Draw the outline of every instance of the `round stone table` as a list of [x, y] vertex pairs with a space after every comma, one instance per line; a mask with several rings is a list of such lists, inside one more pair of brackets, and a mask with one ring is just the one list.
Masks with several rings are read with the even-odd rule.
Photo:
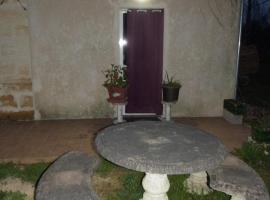
[[147, 173], [142, 182], [145, 191], [142, 200], [167, 200], [168, 198], [166, 193], [169, 189], [169, 182], [166, 174], [185, 174], [192, 173], [191, 180], [188, 180], [187, 185], [199, 183], [203, 182], [206, 183], [206, 170], [212, 169], [218, 166], [224, 159], [227, 153], [223, 144], [214, 136], [187, 125], [179, 124], [172, 122], [138, 121], [137, 122], [125, 123], [119, 125], [111, 126], [102, 130], [97, 136], [95, 141], [97, 150], [104, 158], [120, 166], [130, 169]]

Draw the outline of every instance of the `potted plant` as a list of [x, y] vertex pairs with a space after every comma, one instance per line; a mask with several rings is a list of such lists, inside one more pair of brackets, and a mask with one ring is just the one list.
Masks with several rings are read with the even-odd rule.
[[270, 144], [270, 116], [265, 116], [261, 118], [260, 118], [253, 124], [252, 125], [252, 139], [260, 143], [265, 143]]
[[234, 99], [225, 99], [223, 105], [223, 115], [224, 119], [233, 124], [242, 124], [243, 120], [243, 115], [245, 114], [246, 110], [246, 105], [241, 102]]
[[174, 77], [169, 77], [168, 73], [166, 72], [165, 78], [164, 78], [162, 86], [163, 92], [163, 101], [166, 102], [176, 102], [178, 100], [179, 92], [179, 91], [181, 87], [181, 83], [178, 81], [174, 80]]
[[111, 64], [111, 69], [110, 69], [103, 71], [104, 74], [106, 79], [103, 85], [106, 89], [107, 88], [109, 95], [108, 101], [114, 103], [122, 103], [127, 101], [127, 89], [128, 85], [127, 74], [127, 68], [126, 66]]

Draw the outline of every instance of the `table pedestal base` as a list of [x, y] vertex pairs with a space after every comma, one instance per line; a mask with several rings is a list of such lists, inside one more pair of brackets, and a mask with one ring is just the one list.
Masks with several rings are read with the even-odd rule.
[[184, 183], [188, 191], [189, 192], [191, 193], [204, 194], [202, 195], [207, 194], [212, 191], [208, 186], [207, 183], [207, 173], [205, 172], [197, 172], [199, 173], [194, 173], [190, 174], [190, 176]]
[[230, 200], [246, 200], [246, 198], [239, 196], [235, 196], [233, 194]]
[[143, 179], [142, 184], [145, 191], [141, 200], [168, 200], [167, 191], [169, 190], [170, 184], [168, 178], [166, 174], [154, 174], [146, 173], [145, 177]]

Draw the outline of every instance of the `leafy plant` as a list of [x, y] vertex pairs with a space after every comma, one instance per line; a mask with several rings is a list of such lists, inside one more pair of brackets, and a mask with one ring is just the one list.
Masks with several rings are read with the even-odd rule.
[[167, 70], [165, 76], [165, 77], [163, 81], [163, 87], [168, 87], [177, 88], [181, 88], [181, 86], [182, 86], [180, 82], [176, 80], [174, 80], [174, 76], [172, 76], [170, 77], [167, 72]]
[[126, 88], [128, 85], [127, 71], [127, 67], [126, 66], [111, 64], [111, 69], [110, 69], [103, 71], [103, 73], [106, 79], [103, 85], [103, 86], [107, 88], [114, 87]]
[[269, 152], [269, 147], [256, 143], [250, 142], [246, 142], [248, 143], [243, 144], [243, 146], [239, 149], [236, 150], [235, 154], [251, 166], [256, 169], [266, 169], [270, 170], [270, 154], [266, 152]]
[[265, 116], [261, 118], [260, 118], [254, 123], [252, 125], [252, 137], [255, 141], [263, 143], [270, 143], [270, 116]]
[[231, 112], [232, 113], [236, 115], [244, 115], [246, 112], [246, 108], [245, 104], [239, 101], [232, 99], [225, 99], [223, 104], [224, 108]]

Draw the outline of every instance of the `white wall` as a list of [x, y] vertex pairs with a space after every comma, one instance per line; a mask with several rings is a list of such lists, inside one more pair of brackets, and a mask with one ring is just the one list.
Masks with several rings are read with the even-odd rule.
[[35, 97], [36, 110], [40, 112], [42, 118], [82, 118], [107, 116], [111, 114], [111, 109], [106, 101], [107, 95], [102, 85], [104, 79], [101, 71], [106, 68], [112, 63], [119, 63], [118, 45], [119, 15], [120, 8], [137, 8], [141, 7], [152, 8], [165, 8], [164, 68], [171, 74], [175, 74], [177, 79], [181, 80], [183, 86], [180, 93], [180, 101], [173, 107], [173, 114], [177, 116], [221, 116], [223, 99], [233, 97], [236, 83], [236, 68], [238, 29], [240, 6], [240, 0], [207, 0], [203, 1], [191, 0], [149, 0], [145, 4], [132, 0], [30, 0], [28, 4], [31, 34], [33, 86]]

